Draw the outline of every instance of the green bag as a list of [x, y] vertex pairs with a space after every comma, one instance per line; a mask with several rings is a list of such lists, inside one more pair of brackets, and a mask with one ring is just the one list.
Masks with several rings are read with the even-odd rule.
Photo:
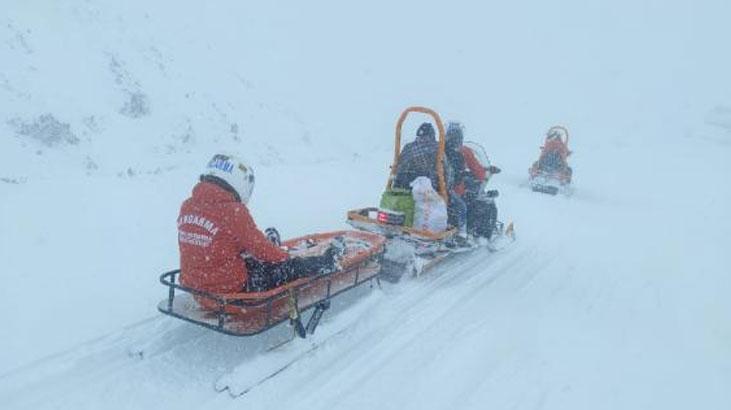
[[394, 188], [386, 191], [382, 195], [380, 204], [380, 208], [404, 213], [405, 217], [405, 221], [404, 225], [409, 227], [413, 226], [413, 222], [415, 209], [415, 203], [410, 190]]

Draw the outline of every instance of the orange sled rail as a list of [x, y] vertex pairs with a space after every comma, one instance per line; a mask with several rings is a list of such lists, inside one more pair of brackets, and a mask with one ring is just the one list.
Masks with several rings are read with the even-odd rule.
[[345, 238], [346, 252], [340, 263], [342, 269], [331, 274], [302, 278], [265, 292], [246, 292], [230, 294], [215, 294], [183, 286], [178, 282], [180, 270], [169, 271], [160, 276], [160, 282], [168, 288], [168, 298], [159, 303], [158, 310], [162, 313], [226, 334], [236, 336], [251, 336], [267, 330], [313, 307], [355, 287], [378, 279], [386, 238], [369, 232], [342, 231], [307, 236], [286, 241], [283, 245], [287, 246], [293, 255], [305, 255], [318, 252], [337, 236]]

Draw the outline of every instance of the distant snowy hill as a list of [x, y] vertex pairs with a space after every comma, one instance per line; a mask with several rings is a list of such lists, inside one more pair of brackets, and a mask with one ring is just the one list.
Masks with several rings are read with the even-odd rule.
[[[208, 15], [180, 7], [178, 2], [161, 2], [152, 7], [144, 4], [122, 5], [117, 2], [79, 2], [67, 4], [33, 1], [18, 2], [5, 13], [0, 31], [3, 41], [0, 52], [3, 69], [0, 75], [0, 124], [3, 134], [3, 162], [0, 177], [20, 181], [38, 176], [51, 177], [82, 174], [131, 176], [141, 173], [160, 173], [178, 166], [190, 155], [198, 161], [215, 150], [244, 151], [256, 164], [265, 166], [302, 159], [312, 161], [324, 158], [316, 146], [330, 140], [313, 133], [308, 124], [284, 98], [278, 98], [265, 81], [259, 81], [262, 67], [257, 67], [258, 55], [267, 53], [269, 44], [253, 36], [251, 23], [258, 20], [242, 7], [237, 12]], [[235, 26], [247, 26], [244, 30], [230, 31]]]
[[481, 135], [503, 142], [501, 135], [534, 133], [553, 121], [564, 121], [584, 132], [584, 123], [601, 125], [585, 132], [622, 139], [612, 129], [626, 133], [683, 124], [678, 114], [698, 120], [712, 110], [718, 117], [729, 91], [724, 68], [728, 63], [721, 52], [724, 2], [606, 2], [588, 5], [580, 1], [566, 1], [561, 7], [536, 3], [525, 16], [512, 7], [486, 5], [473, 12], [471, 4], [459, 2], [439, 13], [429, 10], [441, 3], [427, 2], [417, 9], [406, 3], [388, 8], [290, 2], [252, 6], [228, 1], [217, 6], [171, 1], [121, 3], [107, 0], [56, 2], [36, 0], [10, 2], [0, 24], [0, 130], [3, 134], [0, 178], [7, 182], [78, 174], [126, 176], [167, 171], [189, 161], [198, 162], [214, 150], [244, 151], [257, 165], [320, 161], [389, 147], [384, 131], [400, 106], [439, 101], [445, 115], [465, 120]]

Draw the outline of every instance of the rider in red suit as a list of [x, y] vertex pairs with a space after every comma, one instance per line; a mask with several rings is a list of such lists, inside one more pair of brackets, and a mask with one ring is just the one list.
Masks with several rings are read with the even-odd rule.
[[257, 261], [260, 267], [262, 263], [271, 268], [262, 274], [268, 275], [270, 280], [264, 280], [268, 287], [302, 276], [333, 271], [336, 266], [337, 252], [341, 250], [331, 247], [321, 256], [305, 258], [290, 258], [288, 253], [272, 242], [258, 229], [246, 205], [254, 188], [254, 176], [252, 168], [233, 156], [215, 155], [208, 164], [207, 168], [192, 192], [192, 196], [182, 204], [177, 223], [181, 265], [181, 282], [184, 286], [213, 293], [232, 293], [250, 290], [250, 274], [244, 256], [248, 256]]
[[[485, 181], [487, 177], [487, 171], [477, 158], [473, 150], [469, 147], [465, 145], [461, 145], [460, 150], [463, 157], [466, 168], [470, 173], [473, 179], [479, 184]], [[455, 188], [455, 192], [459, 195], [465, 195], [466, 187], [464, 182]]]
[[572, 169], [568, 165], [568, 157], [572, 154], [566, 143], [561, 139], [561, 133], [557, 130], [551, 129], [547, 135], [544, 144], [541, 148], [541, 153], [538, 161], [534, 163], [531, 169], [531, 175], [534, 176], [542, 172], [550, 174], [554, 174], [564, 183], [571, 183]]

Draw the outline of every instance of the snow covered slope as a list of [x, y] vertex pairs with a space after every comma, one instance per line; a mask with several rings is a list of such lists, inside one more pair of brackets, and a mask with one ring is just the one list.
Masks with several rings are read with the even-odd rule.
[[[516, 5], [463, 2], [348, 3], [277, 1], [254, 5], [235, 2], [144, 1], [9, 1], [0, 17], [0, 309], [4, 336], [0, 342], [0, 399], [7, 408], [241, 408], [445, 408], [728, 408], [731, 404], [731, 324], [729, 235], [731, 127], [731, 60], [725, 52], [731, 6], [725, 1], [522, 2]], [[322, 326], [352, 325], [348, 334], [239, 400], [212, 391], [216, 378], [254, 359], [265, 343], [229, 338], [158, 316], [153, 309], [164, 293], [156, 281], [159, 272], [177, 265], [174, 219], [203, 162], [216, 150], [234, 150], [252, 159], [258, 176], [251, 208], [261, 226], [276, 225], [286, 236], [340, 228], [346, 208], [375, 203], [385, 182], [393, 124], [401, 108], [416, 102], [466, 122], [468, 138], [482, 142], [505, 172], [495, 178], [501, 213], [515, 221], [519, 241], [502, 253], [462, 255], [425, 277], [373, 292], [328, 317]], [[576, 192], [572, 198], [540, 196], [522, 186], [545, 129], [558, 122], [571, 129]]]

